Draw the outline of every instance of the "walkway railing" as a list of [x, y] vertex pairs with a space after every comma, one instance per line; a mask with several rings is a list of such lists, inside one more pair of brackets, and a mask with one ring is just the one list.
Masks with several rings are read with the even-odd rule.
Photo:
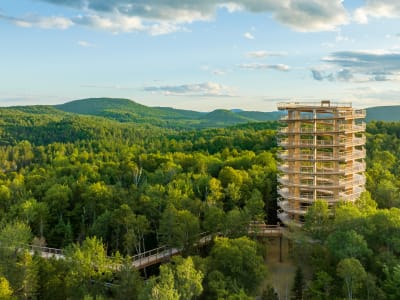
[[283, 228], [279, 225], [268, 225], [263, 222], [251, 222], [248, 229], [248, 234], [250, 235], [254, 235], [260, 237], [281, 237], [283, 234]]
[[140, 253], [132, 257], [132, 265], [139, 269], [164, 261], [168, 260], [173, 256], [179, 254], [182, 250], [183, 249], [173, 248], [168, 248], [167, 246], [163, 246], [141, 253]]
[[[160, 247], [143, 252], [132, 256], [132, 265], [138, 269], [141, 269], [146, 267], [152, 265], [170, 260], [172, 256], [180, 254], [183, 249], [181, 248], [171, 248], [165, 245]], [[261, 237], [281, 237], [283, 232], [281, 227], [278, 225], [267, 225], [262, 222], [254, 222], [249, 225], [248, 234], [251, 235], [255, 235]], [[32, 253], [37, 253], [42, 257], [46, 259], [52, 258], [61, 259], [65, 259], [64, 249], [62, 249], [33, 245], [22, 245], [20, 249], [25, 249]], [[209, 243], [213, 240], [214, 235], [207, 233], [200, 233], [200, 239], [193, 246], [202, 246]], [[116, 263], [110, 262], [110, 268], [117, 270], [121, 267], [120, 263]]]
[[32, 253], [40, 253], [41, 257], [46, 258], [54, 257], [58, 259], [59, 258], [63, 259], [65, 258], [64, 254], [64, 250], [62, 249], [47, 247], [36, 245], [22, 245], [22, 248], [27, 250]]
[[[183, 248], [171, 248], [165, 245], [160, 247], [143, 252], [132, 256], [132, 265], [138, 269], [141, 269], [151, 265], [170, 260], [172, 256], [177, 255], [182, 252]], [[48, 258], [65, 259], [64, 250], [62, 249], [41, 246], [35, 245], [22, 245], [21, 248], [27, 250], [31, 253], [38, 253], [42, 257], [48, 259]], [[202, 246], [211, 242], [213, 238], [213, 235], [204, 232], [199, 235], [199, 240], [193, 246]], [[114, 264], [112, 261], [111, 268], [116, 269], [120, 268], [120, 264]]]

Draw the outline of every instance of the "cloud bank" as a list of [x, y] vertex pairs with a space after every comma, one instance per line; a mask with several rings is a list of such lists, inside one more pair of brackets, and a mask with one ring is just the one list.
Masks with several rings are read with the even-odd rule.
[[10, 22], [17, 26], [22, 27], [28, 28], [32, 27], [36, 27], [44, 29], [60, 29], [64, 30], [74, 25], [73, 21], [67, 18], [58, 16], [54, 16], [46, 17], [34, 15], [29, 15], [22, 18], [11, 17], [4, 15], [0, 15], [0, 19]]
[[247, 32], [243, 34], [243, 37], [247, 39], [251, 40], [255, 39], [254, 35], [249, 32]]
[[329, 72], [326, 70], [319, 70], [315, 68], [311, 70], [312, 76], [315, 80], [322, 81], [322, 80], [363, 82], [370, 81], [398, 81], [400, 78], [400, 52], [394, 52], [378, 50], [370, 50], [366, 51], [345, 51], [335, 52], [321, 60], [334, 71]]
[[362, 23], [368, 23], [370, 18], [379, 18], [383, 17], [390, 18], [395, 18], [400, 16], [400, 2], [397, 0], [366, 0], [366, 4], [362, 7], [357, 9], [354, 14], [354, 18], [357, 22]]
[[273, 57], [280, 56], [284, 56], [288, 54], [285, 52], [271, 52], [263, 50], [257, 50], [259, 51], [255, 51], [247, 52], [246, 55], [247, 57], [254, 58], [261, 58], [270, 57], [275, 56]]
[[189, 84], [177, 85], [153, 86], [148, 86], [144, 88], [144, 91], [156, 93], [158, 92], [163, 94], [167, 96], [187, 96], [210, 97], [234, 97], [233, 90], [232, 88], [224, 85], [212, 82], [208, 82], [204, 83]]
[[[315, 31], [334, 30], [339, 26], [347, 23], [349, 18], [341, 0], [284, 0], [280, 1], [272, 0], [232, 0], [228, 1], [220, 0], [187, 1], [173, 0], [35, 0], [56, 5], [69, 7], [73, 10], [78, 12], [78, 15], [72, 18], [66, 18], [67, 23], [54, 25], [60, 27], [70, 26], [73, 24], [82, 25], [110, 31], [114, 33], [121, 32], [144, 31], [154, 35], [159, 34], [164, 34], [184, 29], [184, 25], [199, 21], [209, 21], [216, 17], [216, 10], [225, 9], [232, 14], [238, 11], [247, 11], [253, 13], [268, 13], [277, 21], [295, 30], [304, 32]], [[29, 21], [22, 17], [19, 24], [14, 23], [19, 26]], [[246, 38], [255, 38], [249, 33], [245, 33]]]
[[282, 64], [265, 64], [253, 63], [250, 63], [246, 64], [240, 64], [239, 67], [243, 69], [258, 70], [267, 69], [271, 69], [279, 71], [289, 71], [290, 67], [288, 65]]

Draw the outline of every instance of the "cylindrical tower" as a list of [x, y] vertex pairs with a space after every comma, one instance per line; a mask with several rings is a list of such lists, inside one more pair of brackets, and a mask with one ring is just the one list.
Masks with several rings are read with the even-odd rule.
[[280, 172], [278, 180], [280, 186], [278, 190], [280, 195], [278, 216], [284, 224], [293, 221], [298, 224], [302, 223], [308, 207], [318, 200], [327, 201], [329, 208], [339, 201], [355, 201], [364, 190], [365, 180], [365, 124], [363, 120], [365, 116], [365, 110], [359, 110], [353, 109], [351, 103], [334, 103], [327, 100], [318, 103], [278, 103], [278, 109], [288, 112], [281, 118], [282, 126], [279, 130], [278, 143], [283, 149], [278, 156], [281, 161], [279, 168]]

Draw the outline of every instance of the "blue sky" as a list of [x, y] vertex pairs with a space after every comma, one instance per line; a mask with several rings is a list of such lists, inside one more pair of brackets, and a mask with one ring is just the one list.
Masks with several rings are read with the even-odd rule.
[[275, 110], [277, 101], [310, 101], [323, 99], [350, 102], [356, 107], [400, 104], [400, 0], [388, 0], [343, 1], [337, 0], [200, 0], [1, 0], [0, 8], [0, 106], [42, 104], [56, 104], [87, 97], [124, 97], [149, 106], [163, 106], [204, 111], [220, 108], [268, 111]]

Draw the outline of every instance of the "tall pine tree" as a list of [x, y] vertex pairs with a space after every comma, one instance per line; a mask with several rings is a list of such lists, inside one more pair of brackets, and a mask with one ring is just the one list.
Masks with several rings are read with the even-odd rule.
[[298, 266], [296, 270], [295, 276], [294, 279], [294, 283], [291, 291], [292, 293], [291, 299], [296, 300], [301, 300], [303, 299], [303, 295], [304, 285], [305, 285], [303, 272], [300, 266]]

